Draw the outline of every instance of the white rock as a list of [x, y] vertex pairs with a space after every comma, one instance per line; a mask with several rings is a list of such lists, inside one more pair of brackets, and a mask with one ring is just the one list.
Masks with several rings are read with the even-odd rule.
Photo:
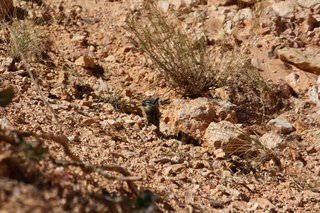
[[226, 18], [224, 14], [216, 11], [209, 13], [209, 15], [210, 15], [208, 19], [207, 18], [205, 22], [206, 32], [207, 34], [209, 39], [216, 40], [222, 39], [225, 35], [225, 32], [223, 28]]
[[95, 66], [94, 59], [88, 56], [82, 56], [78, 58], [75, 62], [76, 65], [81, 66], [85, 68], [93, 68]]
[[279, 56], [281, 60], [289, 62], [293, 64], [300, 69], [309, 72], [319, 75], [320, 73], [320, 55], [315, 54], [315, 53], [310, 50], [302, 51], [304, 50], [293, 48], [283, 48], [278, 50], [278, 56]]
[[232, 154], [243, 154], [245, 147], [250, 147], [251, 143], [251, 138], [247, 135], [238, 126], [227, 121], [222, 121], [218, 123], [213, 122], [209, 125], [205, 132], [205, 134], [203, 138], [205, 147], [206, 146], [214, 152], [215, 150], [222, 149], [227, 155]]
[[283, 143], [284, 141], [284, 140], [281, 136], [274, 132], [268, 132], [264, 134], [259, 140], [260, 142], [268, 148], [271, 149], [273, 149], [277, 147]]
[[169, 0], [159, 0], [158, 2], [158, 6], [163, 12], [167, 12], [169, 9], [169, 4], [170, 6]]
[[315, 5], [320, 3], [319, 0], [297, 0], [298, 4], [303, 7], [310, 8], [314, 6], [315, 6]]
[[[252, 199], [251, 199], [249, 203], [247, 204], [250, 206], [250, 210], [253, 211], [258, 211], [260, 209], [261, 211], [261, 209], [265, 210], [269, 210], [271, 211], [266, 211], [269, 212], [273, 212], [275, 211], [275, 207], [268, 199], [260, 197]], [[270, 209], [274, 209], [272, 210]]]
[[160, 128], [172, 133], [176, 133], [180, 130], [189, 134], [194, 137], [200, 136], [200, 133], [204, 131], [208, 127], [210, 123], [214, 121], [227, 120], [235, 122], [236, 120], [235, 106], [229, 102], [223, 101], [217, 101], [210, 99], [201, 97], [203, 98], [192, 99], [194, 100], [176, 99], [173, 100], [170, 107], [162, 111], [162, 119], [166, 122], [160, 122], [164, 124]]
[[251, 9], [249, 8], [245, 8], [240, 10], [236, 13], [236, 14], [233, 19], [233, 26], [232, 33], [236, 39], [237, 39], [241, 41], [247, 40], [252, 34], [252, 22], [253, 14]]
[[287, 76], [285, 78], [286, 83], [294, 89], [296, 87], [300, 76], [296, 73], [292, 73]]
[[293, 0], [289, 1], [289, 0], [287, 1], [283, 1], [275, 3], [272, 4], [272, 8], [279, 16], [289, 18], [293, 18], [296, 6], [297, 6], [295, 1]]
[[319, 93], [318, 88], [317, 86], [313, 86], [309, 89], [308, 93], [310, 100], [318, 106], [320, 106]]
[[280, 115], [280, 116], [276, 117], [278, 118], [273, 119], [268, 122], [268, 125], [272, 125], [276, 127], [280, 132], [280, 133], [284, 134], [288, 134], [296, 130], [295, 129], [293, 126], [287, 119]]
[[242, 21], [245, 20], [251, 19], [253, 18], [253, 14], [251, 9], [249, 8], [245, 8], [240, 10], [239, 10], [237, 14], [234, 16], [233, 21], [236, 22]]
[[8, 120], [5, 118], [0, 118], [0, 126], [5, 129], [13, 129], [13, 127], [9, 120]]

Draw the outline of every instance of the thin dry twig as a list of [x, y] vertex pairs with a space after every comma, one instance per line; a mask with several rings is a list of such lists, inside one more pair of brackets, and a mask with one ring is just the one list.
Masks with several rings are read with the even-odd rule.
[[[63, 134], [61, 122], [60, 123], [59, 118], [58, 116], [45, 97], [42, 91], [40, 86], [34, 76], [31, 71], [31, 68], [24, 55], [23, 52], [19, 51], [17, 52], [23, 64], [23, 65], [27, 72], [30, 77], [31, 80], [35, 87], [35, 89], [38, 94], [45, 105], [49, 110], [52, 115], [53, 119], [55, 122], [59, 130], [60, 135], [62, 135]], [[13, 44], [15, 49], [17, 50], [19, 49], [18, 46], [16, 39], [17, 39], [14, 35], [13, 31], [8, 26], [4, 25], [10, 34], [12, 43]]]
[[[114, 180], [129, 181], [137, 181], [142, 180], [142, 177], [140, 177], [128, 176], [130, 175], [128, 171], [121, 167], [117, 165], [98, 166], [92, 165], [91, 164], [77, 161], [67, 161], [57, 160], [52, 158], [52, 159], [56, 165], [57, 164], [63, 166], [78, 166], [82, 168], [86, 168], [86, 170], [93, 171], [98, 173], [102, 175], [108, 179]], [[115, 171], [120, 173], [125, 176], [122, 177], [109, 175], [105, 173], [105, 170], [111, 171]]]
[[[130, 174], [127, 170], [120, 166], [116, 165], [106, 165], [98, 166], [87, 163], [82, 162], [81, 159], [72, 152], [68, 144], [70, 142], [67, 137], [63, 136], [57, 136], [52, 133], [42, 134], [37, 134], [32, 132], [22, 131], [11, 131], [5, 132], [5, 130], [1, 128], [3, 134], [0, 133], [0, 141], [4, 141], [9, 143], [15, 146], [19, 145], [20, 139], [25, 137], [29, 137], [31, 136], [35, 138], [39, 141], [42, 139], [50, 140], [55, 142], [59, 144], [63, 147], [65, 154], [73, 161], [65, 161], [57, 160], [50, 156], [50, 159], [55, 163], [60, 165], [69, 166], [79, 166], [84, 173], [96, 172], [101, 175], [108, 179], [126, 181], [131, 191], [137, 196], [139, 192], [136, 186], [133, 181], [143, 180], [141, 177], [136, 177], [130, 176]], [[109, 171], [117, 172], [123, 175], [123, 177], [109, 175], [104, 172]]]

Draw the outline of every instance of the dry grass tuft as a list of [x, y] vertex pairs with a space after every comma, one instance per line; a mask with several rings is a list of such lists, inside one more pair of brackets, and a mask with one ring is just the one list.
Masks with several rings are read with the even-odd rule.
[[213, 51], [215, 56], [213, 60], [214, 65], [219, 71], [216, 75], [216, 87], [227, 87], [230, 91], [230, 101], [238, 106], [236, 110], [239, 123], [260, 123], [265, 121], [267, 115], [277, 110], [281, 105], [281, 100], [276, 94], [272, 87], [264, 80], [257, 69], [251, 65], [250, 58], [250, 53], [248, 53], [247, 49], [242, 49], [229, 39], [225, 39], [216, 44]]
[[22, 20], [13, 20], [12, 23], [1, 23], [0, 27], [7, 32], [6, 38], [7, 46], [7, 54], [11, 57], [16, 61], [21, 61], [21, 53], [29, 61], [37, 60], [41, 58], [41, 54], [45, 51], [45, 47], [44, 36], [40, 27], [35, 25], [33, 21], [26, 20], [20, 21]]
[[173, 88], [184, 95], [189, 97], [198, 96], [214, 83], [214, 76], [209, 63], [206, 48], [206, 39], [204, 38], [197, 39], [184, 33], [175, 24], [170, 23], [154, 4], [145, 4], [141, 12], [143, 14], [141, 18], [139, 18], [132, 13], [127, 17], [127, 23], [131, 31], [135, 35], [142, 50], [152, 61], [160, 73], [167, 79], [171, 86]]

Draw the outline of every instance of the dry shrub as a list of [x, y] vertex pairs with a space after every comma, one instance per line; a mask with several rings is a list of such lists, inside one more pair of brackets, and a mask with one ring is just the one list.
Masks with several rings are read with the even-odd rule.
[[214, 76], [208, 61], [206, 46], [206, 39], [202, 37], [197, 39], [182, 32], [177, 25], [169, 22], [165, 16], [161, 13], [156, 5], [152, 4], [145, 4], [141, 11], [143, 16], [139, 18], [132, 13], [127, 17], [127, 23], [132, 33], [134, 33], [143, 52], [150, 58], [157, 69], [168, 81], [172, 87], [184, 95], [189, 97], [198, 96], [214, 83]]
[[238, 121], [241, 123], [259, 123], [264, 121], [267, 115], [277, 110], [281, 105], [281, 100], [277, 97], [272, 87], [261, 76], [258, 69], [252, 66], [250, 60], [250, 55], [247, 49], [242, 49], [229, 38], [226, 38], [216, 44], [212, 52], [214, 65], [219, 71], [216, 75], [216, 87], [226, 87], [229, 91], [229, 101], [237, 105], [237, 109], [236, 109]]
[[264, 145], [259, 139], [258, 135], [252, 135], [247, 131], [239, 128], [239, 126], [226, 121], [222, 121], [215, 125], [215, 126], [219, 127], [211, 130], [211, 134], [215, 136], [215, 140], [213, 144], [216, 154], [229, 158], [233, 156], [236, 156], [244, 160], [248, 160], [254, 163], [261, 164], [272, 159], [276, 165], [281, 167], [281, 163], [275, 152]]
[[6, 34], [7, 49], [7, 54], [15, 60], [20, 62], [21, 58], [22, 54], [28, 61], [37, 60], [41, 58], [41, 54], [45, 51], [45, 47], [44, 36], [42, 32], [41, 27], [34, 24], [33, 20], [15, 20], [10, 23], [4, 23], [0, 24], [1, 30], [8, 32]]
[[219, 41], [215, 41], [215, 44], [209, 48], [204, 37], [197, 38], [182, 32], [176, 24], [172, 24], [159, 10], [155, 4], [145, 4], [141, 11], [141, 17], [131, 12], [127, 19], [127, 23], [131, 32], [135, 35], [142, 51], [149, 57], [158, 70], [167, 80], [170, 83], [171, 87], [186, 96], [195, 97], [203, 95], [211, 86], [220, 87], [228, 87], [231, 91], [230, 101], [238, 106], [237, 113], [239, 122], [248, 123], [260, 122], [264, 120], [265, 115], [273, 111], [278, 105], [276, 98], [273, 91], [260, 75], [259, 71], [250, 64], [249, 55], [244, 52], [231, 38], [227, 37]]

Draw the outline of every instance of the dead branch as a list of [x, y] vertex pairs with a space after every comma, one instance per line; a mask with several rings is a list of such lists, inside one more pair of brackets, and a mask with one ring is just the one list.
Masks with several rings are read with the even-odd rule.
[[[140, 177], [136, 177], [130, 176], [130, 173], [125, 169], [120, 166], [114, 165], [107, 165], [97, 166], [82, 162], [81, 159], [72, 152], [69, 146], [70, 142], [66, 136], [62, 135], [57, 136], [52, 133], [42, 134], [37, 134], [32, 132], [22, 131], [11, 131], [5, 132], [5, 130], [1, 128], [4, 134], [0, 134], [0, 140], [5, 141], [13, 145], [13, 146], [17, 146], [22, 138], [31, 136], [36, 138], [39, 142], [42, 139], [50, 140], [59, 144], [62, 146], [65, 153], [72, 161], [61, 161], [57, 160], [50, 156], [50, 158], [55, 164], [67, 166], [79, 166], [84, 173], [96, 172], [101, 175], [108, 179], [126, 181], [131, 191], [137, 196], [139, 192], [136, 185], [132, 182], [143, 179]], [[123, 177], [109, 175], [104, 172], [109, 171], [117, 172], [123, 175]]]

